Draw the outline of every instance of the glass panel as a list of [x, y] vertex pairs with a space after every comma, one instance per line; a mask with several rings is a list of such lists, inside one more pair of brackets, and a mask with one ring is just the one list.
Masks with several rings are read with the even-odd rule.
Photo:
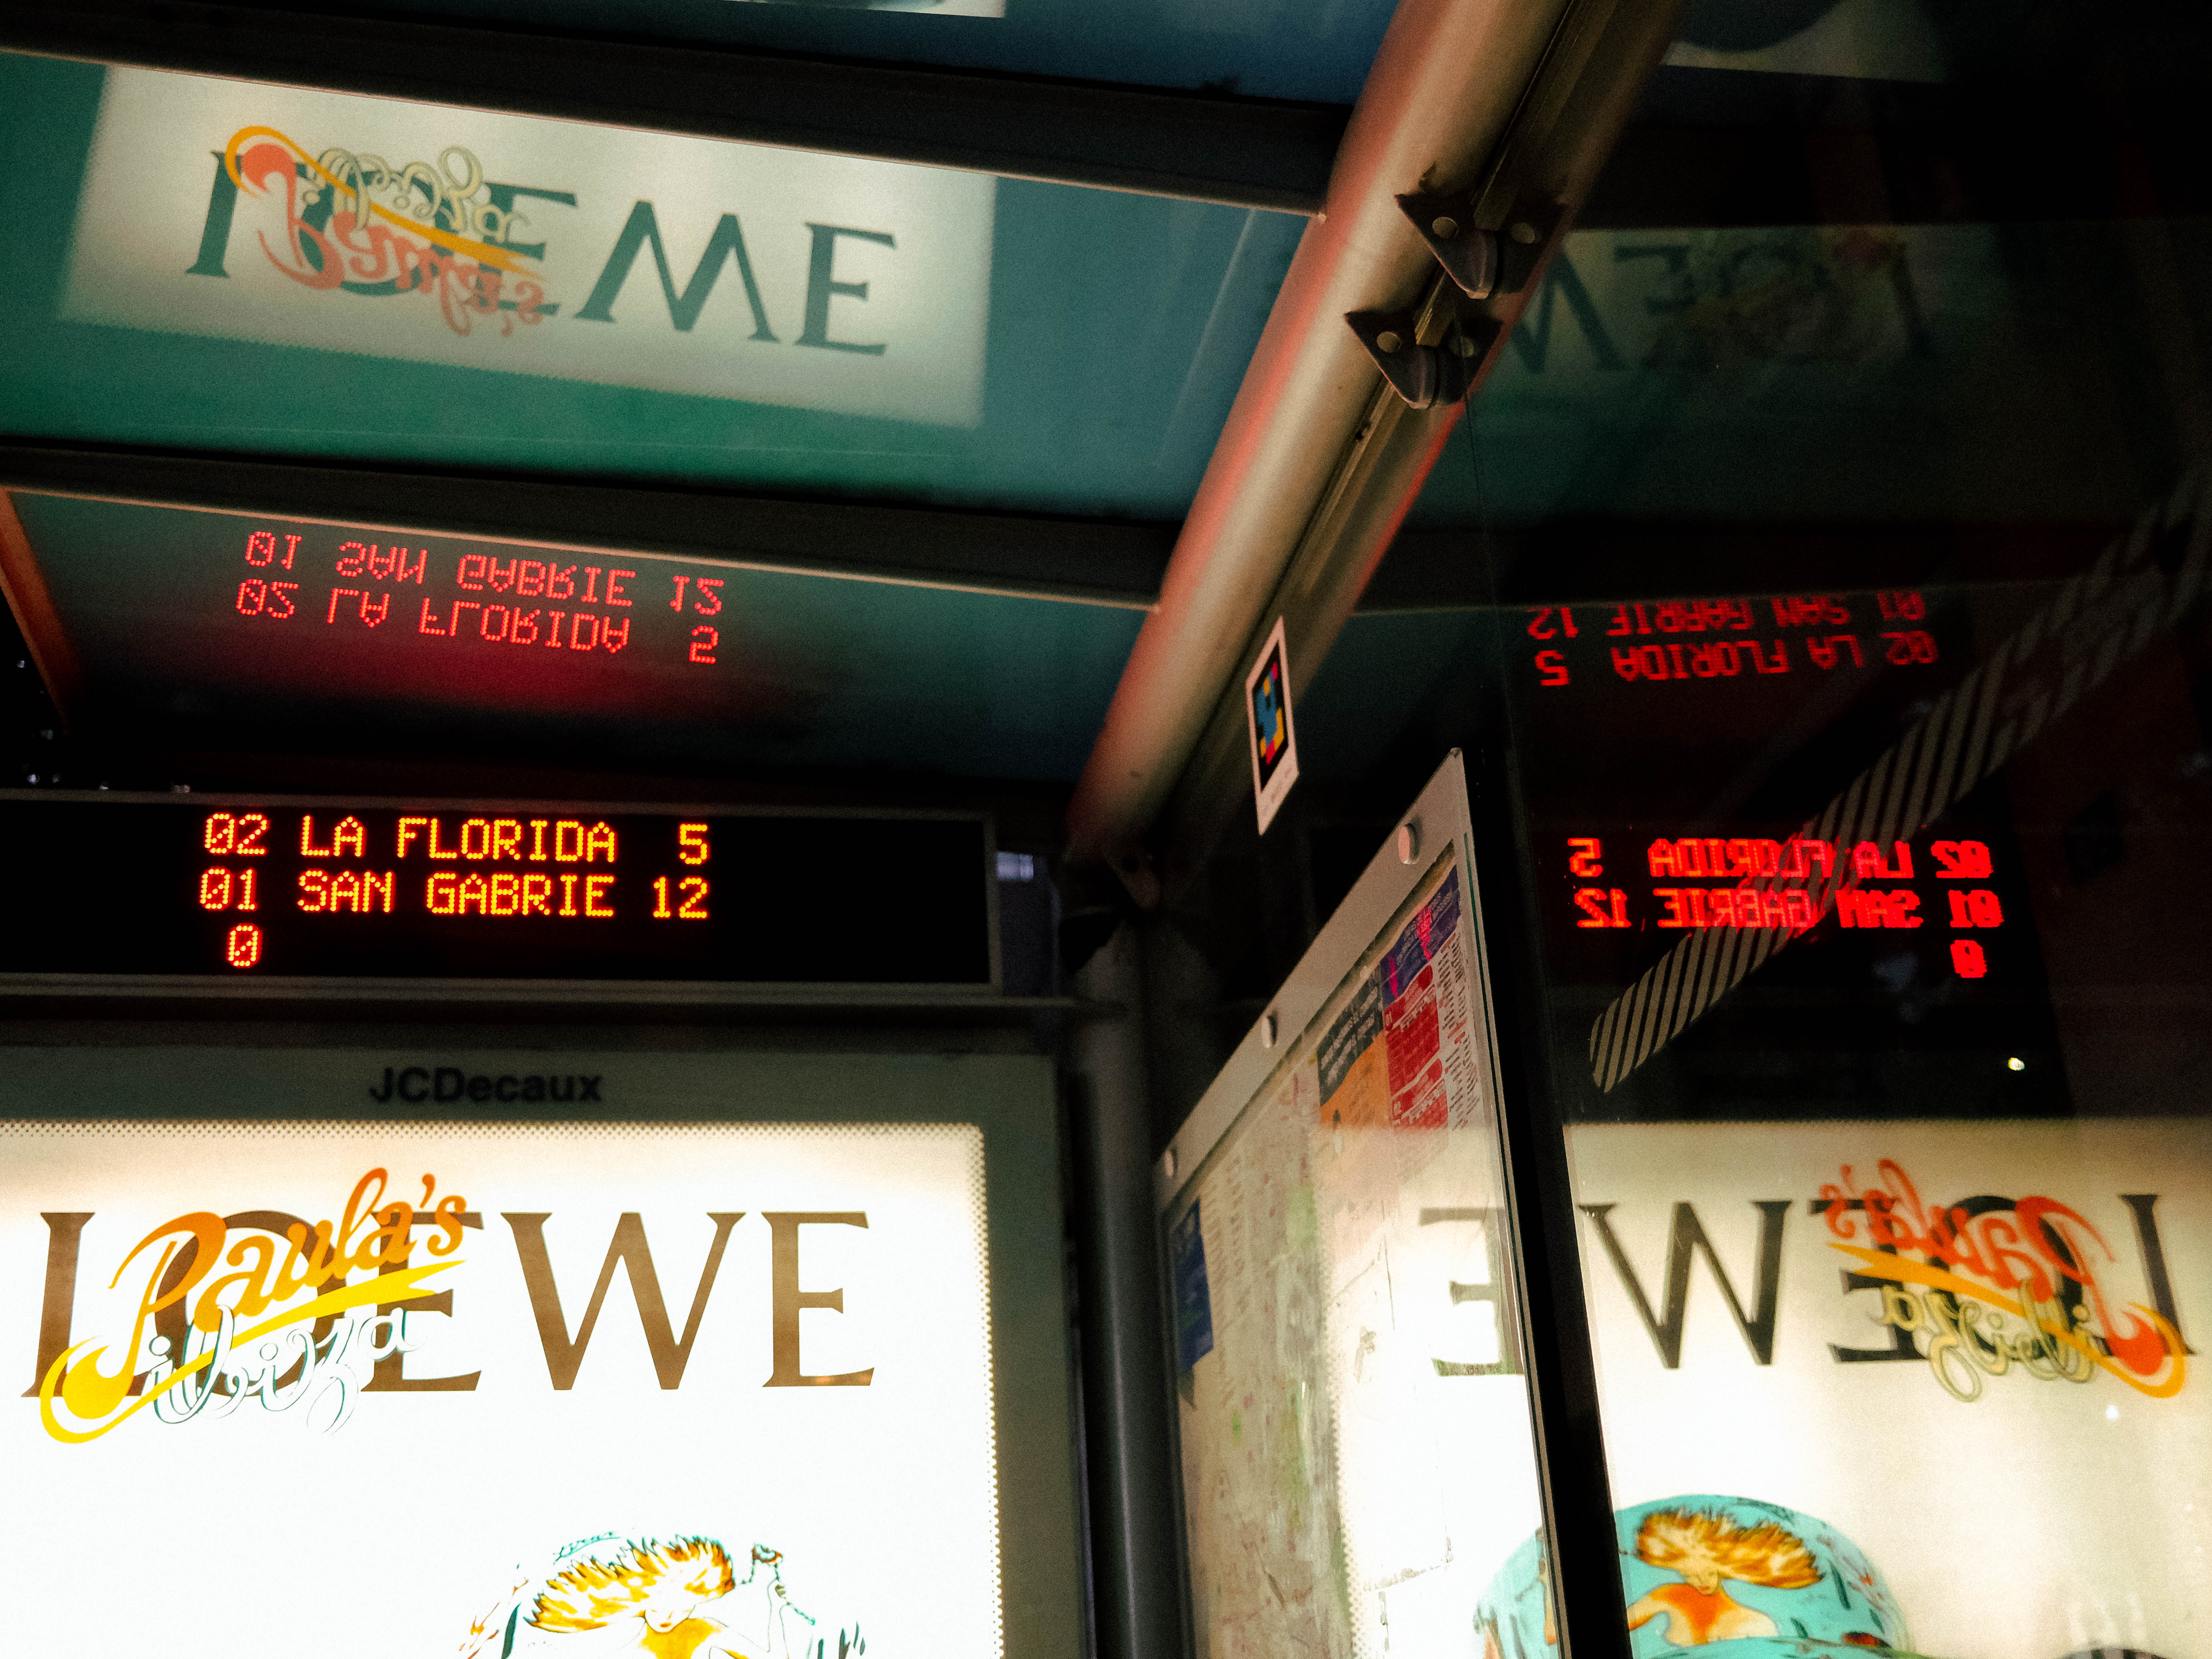
[[1187, 506], [1304, 223], [1294, 217], [878, 162], [195, 77], [0, 56], [0, 137], [19, 226], [0, 262], [22, 306], [0, 347], [0, 422], [21, 435], [507, 469], [547, 469], [1137, 517], [1177, 518]]
[[[1765, 184], [1717, 219], [1578, 232], [1543, 289], [1425, 510], [1298, 708], [1310, 813], [1398, 782], [1444, 742], [1486, 749], [1499, 834], [1522, 855], [1512, 902], [1537, 1036], [1529, 1060], [1561, 1125], [1582, 1249], [1632, 1645], [1644, 1659], [1728, 1641], [1746, 1655], [1887, 1650], [1974, 1659], [2196, 1652], [2212, 1540], [2212, 1403], [2197, 1354], [2212, 1325], [2212, 919], [2194, 873], [2212, 854], [2212, 528], [2208, 222], [2171, 117], [2203, 88], [2203, 39], [2061, 23], [1997, 50], [1944, 25], [1942, 76], [1906, 94], [1778, 61], [1756, 76], [1705, 70], [1707, 135], [1756, 103], [1775, 118], [1752, 143], [1821, 162], [1827, 207]], [[1955, 163], [1948, 206], [1914, 192]], [[2040, 158], [2064, 149], [2066, 189], [2051, 190]]]
[[[2161, 397], [2172, 366], [2128, 337], [2140, 319], [2139, 270], [2110, 256], [2110, 227], [2050, 222], [1578, 229], [1566, 239], [1481, 398], [1477, 454], [1454, 445], [1424, 495], [1415, 522], [1431, 525], [1600, 515], [1638, 520], [2124, 520], [2171, 457], [2141, 445], [2136, 411]], [[2204, 314], [2200, 275], [2212, 265], [2212, 220], [2161, 225], [2146, 253], [2173, 283], [2177, 319]], [[1995, 407], [2011, 412], [1999, 439], [1978, 413]]]
[[31, 572], [52, 603], [45, 638], [35, 611], [26, 623], [75, 737], [110, 750], [239, 750], [482, 759], [693, 773], [745, 766], [878, 767], [970, 776], [1071, 779], [1079, 772], [1143, 617], [1139, 610], [757, 570], [652, 556], [609, 556], [155, 507], [16, 494]]
[[1285, 0], [1218, 0], [1202, 7], [1097, 0], [783, 0], [779, 3], [747, 3], [739, 0], [419, 0], [374, 8], [386, 15], [751, 46], [814, 56], [947, 66], [1349, 105], [1361, 88], [1394, 8], [1389, 0], [1331, 0], [1326, 4], [1292, 4]]
[[1176, 1139], [1167, 1165], [1205, 1157], [1162, 1216], [1176, 1332], [1180, 1443], [1195, 1650], [1204, 1659], [1291, 1651], [1380, 1657], [1388, 1651], [1535, 1653], [1556, 1637], [1520, 1322], [1521, 1294], [1500, 1146], [1486, 975], [1463, 837], [1466, 786], [1455, 761], [1441, 772], [1410, 815], [1425, 867], [1389, 849], [1378, 857], [1266, 1016], [1284, 1028], [1283, 1059], [1268, 1068], [1273, 1028], [1250, 1037]]

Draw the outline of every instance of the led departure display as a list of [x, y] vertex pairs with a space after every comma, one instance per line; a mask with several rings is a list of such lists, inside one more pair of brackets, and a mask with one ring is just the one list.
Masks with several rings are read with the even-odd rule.
[[1612, 596], [1516, 609], [1501, 631], [1515, 713], [1530, 872], [1547, 963], [1574, 992], [1557, 1000], [1560, 1065], [1589, 1082], [1584, 1110], [1788, 1115], [1812, 1098], [1796, 1079], [1894, 1111], [2047, 1111], [2063, 1100], [2048, 966], [2062, 919], [2053, 884], [2073, 890], [2082, 835], [2037, 809], [2024, 818], [2011, 793], [2029, 757], [2007, 768], [2064, 688], [2075, 659], [2107, 625], [2098, 615], [2063, 615], [2057, 586], [2026, 584], [1999, 592], [1946, 586], [1823, 588]]
[[0, 848], [19, 876], [9, 927], [0, 937], [0, 974], [191, 975], [236, 980], [289, 976], [988, 985], [992, 976], [988, 824], [974, 816], [839, 817], [586, 805], [15, 793], [0, 796]]

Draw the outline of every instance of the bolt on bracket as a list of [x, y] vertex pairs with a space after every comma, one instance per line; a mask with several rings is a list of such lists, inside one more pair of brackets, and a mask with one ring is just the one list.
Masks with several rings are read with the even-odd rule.
[[1563, 215], [1557, 204], [1540, 201], [1534, 204], [1516, 203], [1509, 215], [1498, 246], [1498, 261], [1493, 293], [1502, 295], [1522, 292], [1558, 228]]
[[1486, 298], [1493, 292], [1500, 266], [1499, 240], [1496, 233], [1478, 228], [1474, 222], [1474, 201], [1468, 193], [1413, 193], [1397, 195], [1396, 201], [1429, 249], [1456, 285], [1471, 299]]
[[[1416, 318], [1411, 311], [1346, 313], [1346, 320], [1394, 390], [1410, 406], [1419, 410], [1455, 403], [1467, 394], [1475, 367], [1491, 343], [1455, 322], [1440, 343], [1428, 346], [1416, 342]], [[1489, 331], [1492, 339], [1497, 331], [1493, 324]]]

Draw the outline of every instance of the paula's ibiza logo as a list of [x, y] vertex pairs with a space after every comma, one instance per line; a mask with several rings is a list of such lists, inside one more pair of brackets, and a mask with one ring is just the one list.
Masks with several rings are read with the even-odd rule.
[[434, 298], [447, 326], [466, 336], [480, 319], [497, 317], [503, 335], [554, 313], [538, 268], [545, 244], [516, 244], [512, 234], [528, 219], [516, 206], [520, 196], [574, 205], [574, 194], [491, 183], [477, 157], [460, 145], [444, 148], [434, 164], [416, 161], [396, 167], [381, 157], [332, 148], [314, 155], [272, 126], [247, 126], [234, 133], [222, 153], [200, 257], [191, 274], [222, 276], [224, 255], [240, 197], [282, 210], [257, 232], [261, 252], [277, 271], [304, 288], [369, 296], [414, 294]]
[[[300, 1408], [307, 1422], [328, 1431], [342, 1425], [380, 1364], [412, 1348], [404, 1304], [440, 1295], [422, 1281], [456, 1265], [464, 1228], [477, 1221], [459, 1194], [435, 1201], [435, 1176], [424, 1174], [421, 1203], [384, 1202], [388, 1171], [376, 1167], [357, 1181], [338, 1220], [314, 1223], [264, 1211], [224, 1217], [208, 1211], [183, 1213], [153, 1229], [125, 1255], [108, 1284], [112, 1291], [135, 1275], [143, 1286], [128, 1340], [110, 1370], [108, 1340], [97, 1337], [68, 1346], [45, 1370], [38, 1390], [43, 1425], [54, 1438], [70, 1443], [98, 1439], [149, 1407], [162, 1422], [182, 1423], [203, 1413], [226, 1415], [251, 1398], [270, 1413]], [[430, 1259], [414, 1261], [418, 1243]], [[354, 1271], [372, 1276], [349, 1284]]]
[[2036, 1379], [2087, 1382], [2100, 1370], [2152, 1398], [2171, 1397], [2185, 1383], [2187, 1348], [2173, 1322], [2155, 1307], [2117, 1302], [2108, 1281], [2118, 1256], [2098, 1228], [2075, 1209], [2046, 1195], [2028, 1195], [1999, 1205], [1925, 1205], [1902, 1165], [1885, 1158], [1878, 1164], [1879, 1183], [1858, 1188], [1849, 1164], [1820, 1194], [1834, 1248], [1856, 1261], [1855, 1278], [1875, 1282], [1883, 1298], [1880, 1321], [1905, 1337], [1923, 1337], [1924, 1355], [1939, 1383], [1961, 1401], [1978, 1398], [1984, 1376], [2002, 1376], [2014, 1364]]
[[[562, 314], [562, 303], [548, 299], [550, 231], [532, 225], [532, 210], [579, 207], [576, 192], [491, 179], [476, 154], [457, 144], [441, 149], [436, 163], [417, 161], [396, 167], [380, 156], [330, 147], [314, 155], [274, 126], [242, 126], [213, 157], [216, 165], [197, 258], [186, 275], [228, 279], [242, 208], [267, 264], [301, 289], [363, 297], [434, 296], [447, 327], [465, 337], [481, 322], [496, 317], [503, 337]], [[674, 333], [691, 334], [726, 273], [732, 270], [742, 291], [744, 339], [883, 359], [890, 343], [837, 338], [830, 332], [833, 301], [848, 308], [868, 301], [871, 283], [836, 276], [841, 243], [897, 250], [894, 233], [806, 219], [803, 313], [796, 337], [778, 334], [737, 213], [720, 212], [689, 277], [679, 286], [653, 201], [638, 198], [621, 224], [580, 306], [567, 319], [614, 325], [615, 307], [640, 258], [649, 256]]]

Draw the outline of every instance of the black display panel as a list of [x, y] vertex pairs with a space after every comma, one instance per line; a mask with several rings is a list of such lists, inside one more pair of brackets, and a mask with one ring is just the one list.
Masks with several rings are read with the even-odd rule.
[[989, 823], [975, 815], [853, 816], [542, 803], [0, 793], [0, 854], [15, 874], [9, 924], [0, 933], [0, 975], [186, 976], [215, 982], [314, 979], [694, 982], [766, 985], [920, 985], [987, 988], [994, 983]]

